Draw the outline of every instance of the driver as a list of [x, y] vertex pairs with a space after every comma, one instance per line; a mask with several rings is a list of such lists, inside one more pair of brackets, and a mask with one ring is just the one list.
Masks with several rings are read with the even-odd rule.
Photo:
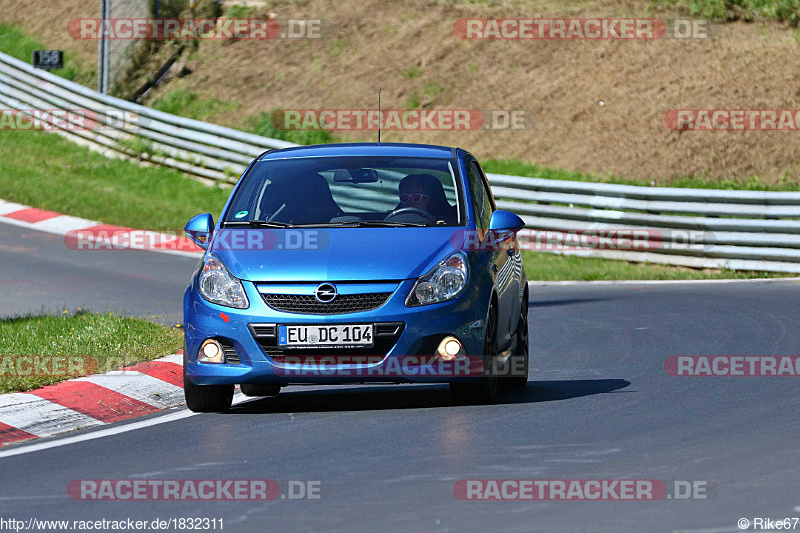
[[427, 213], [435, 220], [447, 223], [455, 223], [457, 219], [456, 209], [447, 202], [442, 184], [438, 179], [429, 174], [410, 174], [401, 180], [399, 187], [399, 203], [395, 210], [406, 208], [415, 208]]
[[431, 198], [424, 187], [419, 174], [413, 174], [405, 177], [401, 182], [399, 186], [399, 196], [400, 202], [397, 209], [406, 208], [415, 208], [427, 212], [430, 204]]

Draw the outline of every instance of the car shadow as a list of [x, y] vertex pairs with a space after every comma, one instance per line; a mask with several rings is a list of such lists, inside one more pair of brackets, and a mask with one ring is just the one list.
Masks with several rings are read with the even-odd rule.
[[574, 298], [566, 299], [544, 300], [537, 300], [531, 299], [529, 302], [529, 308], [553, 307], [560, 306], [601, 302], [616, 299], [612, 297], [600, 297], [598, 298]]
[[[328, 386], [320, 389], [304, 390], [297, 387], [281, 392], [279, 396], [252, 400], [232, 407], [230, 414], [282, 413], [385, 410], [453, 407], [457, 405], [453, 400], [447, 385], [439, 384], [424, 385], [350, 385]], [[614, 392], [629, 386], [630, 382], [623, 379], [593, 379], [587, 380], [532, 381], [524, 388], [499, 393], [494, 405], [550, 402]]]

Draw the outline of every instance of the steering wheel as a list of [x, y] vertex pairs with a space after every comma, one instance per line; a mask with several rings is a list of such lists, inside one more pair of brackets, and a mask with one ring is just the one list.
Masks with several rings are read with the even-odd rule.
[[386, 221], [390, 221], [393, 219], [401, 217], [405, 215], [415, 215], [421, 218], [425, 219], [426, 222], [432, 222], [436, 220], [436, 217], [425, 211], [421, 209], [412, 207], [403, 207], [405, 208], [400, 208], [393, 211], [383, 219]]

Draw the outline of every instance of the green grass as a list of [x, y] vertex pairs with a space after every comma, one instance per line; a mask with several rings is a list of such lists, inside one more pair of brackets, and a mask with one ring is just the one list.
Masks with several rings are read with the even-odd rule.
[[161, 167], [143, 167], [126, 160], [110, 159], [69, 142], [54, 134], [30, 131], [2, 131], [0, 135], [0, 198], [32, 206], [112, 224], [138, 228], [175, 230], [183, 228], [191, 216], [208, 211], [217, 217], [230, 193], [229, 189], [209, 187], [188, 178], [180, 172]]
[[429, 97], [434, 98], [440, 94], [443, 89], [439, 87], [435, 81], [429, 81], [424, 84], [423, 88], [423, 92]]
[[326, 49], [326, 53], [330, 56], [335, 57], [341, 55], [348, 47], [349, 40], [345, 38], [336, 38], [332, 45]]
[[244, 19], [252, 17], [256, 11], [255, 8], [238, 5], [231, 5], [225, 13], [225, 17], [231, 19]]
[[415, 109], [419, 108], [421, 103], [419, 95], [415, 90], [406, 98], [406, 109]]
[[197, 93], [186, 89], [176, 89], [160, 97], [154, 102], [152, 107], [158, 110], [192, 119], [203, 120], [216, 114], [234, 111], [240, 108], [241, 104], [237, 102], [214, 99], [215, 98], [200, 98]]
[[[33, 51], [39, 49], [48, 49], [47, 45], [34, 38], [27, 36], [21, 28], [0, 22], [0, 51], [31, 65]], [[94, 80], [95, 72], [91, 71], [81, 72], [81, 65], [72, 52], [66, 51], [64, 57], [64, 68], [49, 71], [54, 74], [78, 83], [89, 84]]]
[[522, 254], [528, 279], [532, 281], [553, 281], [576, 280], [590, 281], [601, 280], [682, 280], [771, 278], [795, 276], [791, 274], [763, 272], [702, 269], [694, 269], [647, 263], [634, 263], [596, 258], [589, 258], [523, 250]]
[[766, 183], [756, 175], [742, 181], [730, 180], [714, 180], [701, 177], [684, 177], [671, 180], [668, 184], [648, 179], [628, 179], [611, 175], [590, 174], [563, 169], [545, 167], [537, 164], [508, 159], [510, 160], [488, 160], [481, 162], [485, 172], [492, 173], [560, 180], [594, 182], [644, 186], [664, 186], [684, 188], [741, 190], [800, 191], [800, 182], [793, 181], [783, 176], [777, 184]]
[[768, 19], [787, 22], [796, 27], [800, 22], [800, 0], [650, 0], [659, 7], [678, 7], [683, 8], [692, 16], [718, 20], [734, 20], [743, 19], [749, 21], [760, 19]]
[[[144, 320], [111, 314], [96, 314], [76, 310], [70, 314], [66, 311], [57, 315], [45, 315], [0, 319], [0, 342], [4, 347], [0, 360], [0, 393], [27, 391], [62, 380], [98, 372], [113, 371], [125, 366], [175, 353], [183, 345], [183, 334], [180, 328], [163, 326]], [[39, 356], [44, 366], [35, 367], [33, 362], [21, 360], [20, 356]], [[65, 357], [54, 372], [53, 365], [58, 357]]]
[[421, 75], [422, 72], [420, 68], [412, 67], [406, 70], [405, 70], [401, 73], [404, 78], [415, 78]]

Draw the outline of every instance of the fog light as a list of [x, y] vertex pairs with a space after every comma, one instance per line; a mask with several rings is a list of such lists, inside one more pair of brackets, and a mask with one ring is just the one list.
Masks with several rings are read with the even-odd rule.
[[464, 350], [462, 345], [458, 339], [452, 336], [446, 336], [440, 343], [437, 349], [437, 354], [442, 360], [449, 361], [463, 358], [464, 354]]
[[217, 341], [213, 339], [208, 339], [203, 342], [198, 353], [198, 361], [205, 363], [224, 363], [224, 355], [221, 344]]

